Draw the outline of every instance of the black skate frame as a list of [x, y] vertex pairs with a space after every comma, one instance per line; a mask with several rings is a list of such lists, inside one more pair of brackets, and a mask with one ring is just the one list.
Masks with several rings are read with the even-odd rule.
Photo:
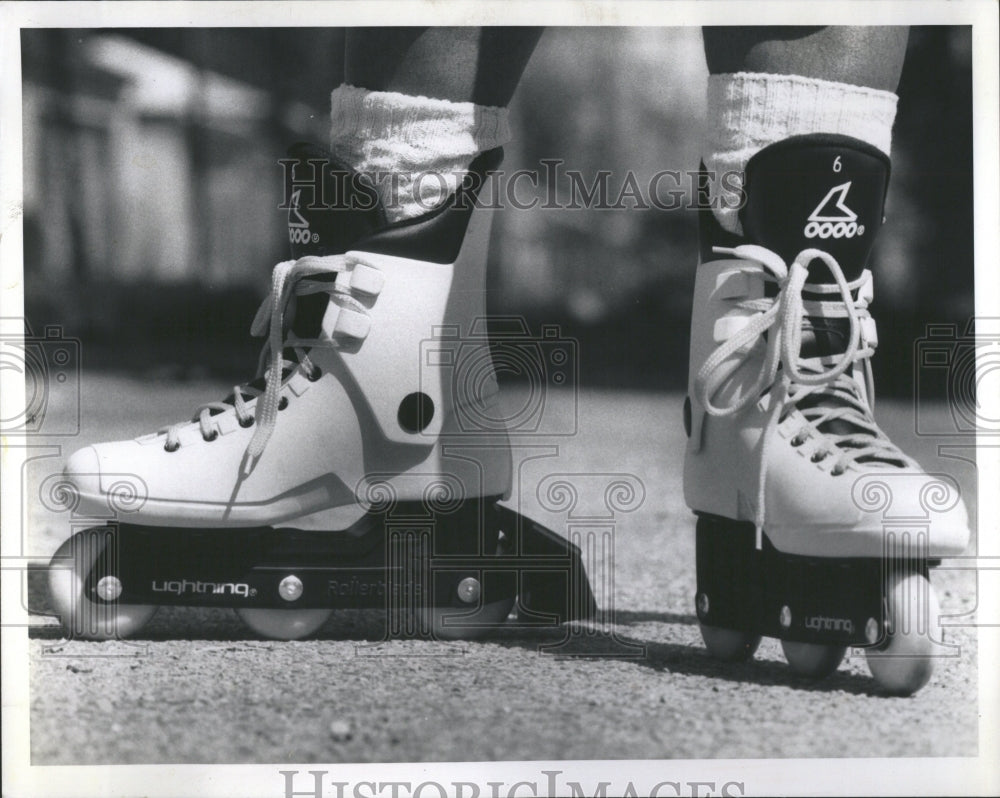
[[[397, 502], [388, 510], [371, 510], [347, 529], [336, 532], [266, 527], [240, 528], [166, 528], [117, 523], [91, 528], [81, 533], [78, 545], [97, 553], [83, 586], [85, 600], [97, 605], [147, 605], [282, 609], [385, 610], [390, 636], [427, 635], [427, 609], [447, 610], [442, 623], [461, 637], [464, 629], [480, 634], [485, 626], [501, 626], [480, 617], [485, 603], [516, 597], [517, 620], [502, 625], [539, 628], [595, 619], [597, 609], [578, 548], [555, 533], [489, 498], [431, 509], [426, 502]], [[111, 601], [102, 600], [98, 584], [106, 576], [115, 576], [121, 583], [121, 593]], [[278, 586], [289, 575], [301, 581], [301, 595], [292, 601], [283, 598]], [[476, 598], [459, 597], [458, 585], [471, 577], [479, 584]], [[80, 559], [78, 552], [65, 567]]]

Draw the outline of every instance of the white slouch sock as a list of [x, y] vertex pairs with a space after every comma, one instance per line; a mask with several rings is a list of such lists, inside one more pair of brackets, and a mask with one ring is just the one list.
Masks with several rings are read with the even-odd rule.
[[475, 157], [510, 140], [506, 108], [477, 105], [471, 102], [456, 102], [390, 92], [371, 91], [344, 84], [332, 91], [330, 148], [337, 159], [372, 178], [390, 222], [421, 216], [447, 199], [458, 187]]

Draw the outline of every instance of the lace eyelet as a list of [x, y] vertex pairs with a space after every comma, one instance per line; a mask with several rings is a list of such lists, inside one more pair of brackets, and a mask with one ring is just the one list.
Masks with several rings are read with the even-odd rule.
[[286, 409], [289, 403], [287, 397], [282, 397], [279, 402], [278, 407], [279, 411]]
[[797, 435], [790, 440], [790, 445], [793, 447], [800, 447], [805, 442], [804, 439]]
[[830, 471], [831, 475], [835, 477], [843, 475], [846, 470], [839, 467], [835, 467]]
[[828, 456], [828, 452], [817, 452], [812, 455], [810, 459], [812, 463], [818, 463], [824, 460]]
[[255, 418], [252, 416], [248, 417], [239, 421], [239, 425], [243, 428], [248, 428], [252, 426], [255, 422]]
[[168, 443], [165, 443], [163, 449], [168, 453], [172, 453], [177, 451], [180, 447], [180, 443], [178, 442], [172, 446]]
[[218, 430], [214, 430], [208, 435], [202, 435], [204, 442], [211, 442], [217, 439], [218, 435]]
[[307, 375], [307, 380], [310, 382], [315, 382], [319, 380], [322, 375], [322, 370], [318, 367], [314, 367]]

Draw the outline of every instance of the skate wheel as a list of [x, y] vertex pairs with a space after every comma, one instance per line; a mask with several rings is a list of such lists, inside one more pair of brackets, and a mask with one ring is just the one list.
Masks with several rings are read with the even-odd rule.
[[265, 638], [280, 640], [296, 640], [304, 638], [316, 632], [332, 614], [333, 610], [323, 609], [306, 609], [298, 610], [237, 608], [235, 612], [248, 628]]
[[936, 594], [927, 578], [922, 575], [910, 573], [892, 575], [886, 585], [887, 627], [884, 640], [876, 646], [865, 650], [869, 668], [876, 682], [886, 691], [895, 695], [911, 695], [926, 685], [932, 675], [934, 642], [941, 640], [939, 621], [940, 610]]
[[792, 671], [801, 676], [816, 679], [822, 679], [836, 671], [846, 653], [846, 646], [819, 644], [782, 640], [781, 644], [787, 662]]
[[[103, 603], [90, 600], [86, 590], [87, 577], [95, 566], [99, 568], [110, 559], [108, 549], [114, 539], [114, 531], [106, 526], [79, 532], [65, 541], [53, 556], [48, 572], [48, 582], [51, 602], [68, 637], [77, 639], [102, 640], [126, 638], [138, 632], [155, 614], [158, 606], [125, 604], [114, 601]], [[114, 575], [108, 574], [95, 589], [110, 585], [120, 589], [120, 583]]]
[[703, 640], [710, 655], [717, 659], [729, 662], [735, 662], [744, 661], [752, 657], [760, 643], [761, 636], [739, 630], [711, 626], [704, 624], [699, 624]]

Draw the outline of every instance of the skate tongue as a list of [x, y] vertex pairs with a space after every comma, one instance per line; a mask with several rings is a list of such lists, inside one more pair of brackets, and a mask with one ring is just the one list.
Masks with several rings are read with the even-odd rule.
[[[324, 149], [308, 143], [299, 143], [289, 148], [289, 157], [282, 162], [285, 166], [285, 203], [288, 210], [288, 229], [292, 258], [296, 259], [309, 255], [323, 256], [345, 253], [363, 238], [386, 224], [385, 215], [374, 187], [366, 178], [338, 161]], [[325, 292], [297, 298], [292, 329], [299, 338], [315, 337], [319, 330], [329, 299]]]
[[[808, 359], [839, 355], [847, 349], [850, 329], [849, 320], [840, 318], [831, 319], [818, 317], [808, 317], [803, 320], [800, 354], [802, 358]], [[812, 407], [835, 408], [842, 406], [842, 402], [832, 393], [821, 392], [804, 398], [799, 404], [800, 408]], [[819, 426], [819, 432], [840, 435], [848, 435], [862, 430], [845, 419], [833, 419]]]
[[841, 354], [847, 349], [850, 326], [848, 319], [829, 319], [813, 317], [808, 317], [803, 320], [801, 346], [801, 355], [804, 359], [837, 355]]
[[[761, 150], [747, 164], [744, 184], [746, 203], [740, 214], [745, 240], [776, 252], [788, 264], [803, 250], [813, 248], [827, 252], [837, 260], [848, 282], [859, 278], [867, 263], [876, 234], [881, 225], [889, 170], [889, 159], [878, 149], [850, 137], [824, 134], [792, 137]], [[801, 358], [806, 359], [836, 356], [847, 350], [850, 326], [848, 319], [811, 316], [802, 321]], [[801, 407], [839, 407], [842, 403], [831, 393], [822, 392], [803, 399]], [[826, 265], [817, 259], [810, 264], [809, 283], [833, 283], [833, 277]], [[841, 418], [822, 424], [822, 432], [847, 435], [860, 429]], [[804, 292], [802, 297], [808, 301], [836, 301], [835, 295]]]
[[307, 255], [328, 255], [344, 253], [363, 237], [385, 224], [385, 215], [374, 187], [367, 178], [337, 160], [328, 152], [312, 144], [300, 143], [291, 147], [287, 158], [281, 162], [285, 167], [285, 194], [283, 207], [288, 209], [288, 229], [292, 258], [297, 259]]
[[[848, 320], [839, 318], [833, 319], [809, 317], [803, 319], [800, 355], [803, 360], [842, 355], [848, 347], [850, 325]], [[853, 390], [842, 382], [843, 378], [835, 386], [804, 397], [796, 404], [800, 409], [813, 408], [838, 409], [850, 404], [843, 396], [841, 392]], [[848, 418], [833, 418], [819, 425], [818, 431], [825, 434], [842, 435], [852, 435], [865, 432], [864, 428], [852, 423]], [[864, 398], [859, 394], [858, 399], [864, 402]]]
[[[824, 134], [792, 137], [761, 150], [747, 163], [744, 186], [747, 200], [740, 217], [746, 241], [772, 249], [788, 264], [804, 249], [815, 248], [828, 252], [837, 260], [848, 280], [856, 279], [866, 266], [876, 234], [882, 223], [884, 202], [889, 173], [889, 159], [878, 149], [850, 137]], [[827, 268], [818, 261], [811, 266], [809, 282], [829, 283], [832, 278]]]

